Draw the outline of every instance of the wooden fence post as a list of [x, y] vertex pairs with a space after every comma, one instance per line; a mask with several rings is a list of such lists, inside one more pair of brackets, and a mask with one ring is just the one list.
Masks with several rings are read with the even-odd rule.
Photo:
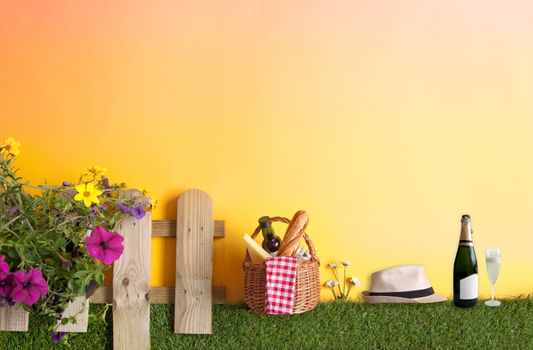
[[214, 224], [212, 199], [205, 192], [198, 190], [188, 190], [178, 198], [176, 233], [176, 273], [175, 296], [175, 312], [174, 333], [212, 334], [212, 263]]
[[[133, 217], [124, 218], [119, 224], [119, 232], [124, 236], [124, 252], [120, 259], [114, 263], [113, 284], [113, 346], [115, 350], [121, 349], [128, 350], [134, 349], [139, 350], [150, 349], [150, 305], [149, 301], [150, 281], [151, 211], [140, 220]], [[125, 197], [144, 197], [139, 191], [131, 190], [126, 192]], [[143, 204], [148, 205], [148, 199]]]

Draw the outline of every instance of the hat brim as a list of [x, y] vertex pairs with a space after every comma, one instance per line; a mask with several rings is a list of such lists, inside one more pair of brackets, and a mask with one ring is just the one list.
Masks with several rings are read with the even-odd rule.
[[433, 294], [428, 296], [417, 298], [406, 298], [391, 296], [371, 296], [368, 291], [363, 291], [362, 295], [366, 303], [371, 304], [393, 304], [397, 303], [408, 304], [420, 304], [433, 303], [447, 301], [447, 298], [437, 294]]

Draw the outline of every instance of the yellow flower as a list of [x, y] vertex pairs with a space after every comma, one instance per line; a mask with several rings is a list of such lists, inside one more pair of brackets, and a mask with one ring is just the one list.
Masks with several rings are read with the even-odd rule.
[[77, 192], [74, 198], [77, 201], [83, 201], [86, 207], [90, 207], [92, 203], [99, 204], [99, 200], [97, 196], [101, 195], [102, 191], [95, 189], [93, 183], [88, 183], [86, 184], [80, 184], [75, 187]]
[[150, 192], [149, 190], [145, 188], [141, 188], [140, 191], [143, 195], [147, 196]]
[[10, 136], [9, 138], [5, 139], [5, 145], [1, 146], [0, 154], [5, 158], [10, 154], [16, 157], [20, 152], [20, 147], [21, 143]]
[[158, 200], [154, 200], [153, 203], [149, 204], [145, 207], [144, 206], [144, 211], [146, 212], [150, 212], [156, 209], [156, 208], [158, 204]]
[[92, 175], [96, 176], [105, 175], [105, 173], [107, 173], [108, 168], [101, 167], [98, 165], [93, 165], [87, 169], [84, 175]]
[[144, 211], [148, 213], [156, 209], [154, 208], [157, 208], [157, 205], [159, 202], [156, 198], [153, 203], [147, 205], [144, 209]]

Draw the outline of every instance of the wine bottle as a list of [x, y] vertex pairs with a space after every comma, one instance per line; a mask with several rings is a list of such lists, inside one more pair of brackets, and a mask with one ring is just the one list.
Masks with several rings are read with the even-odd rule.
[[259, 223], [263, 234], [263, 239], [262, 248], [272, 255], [274, 255], [279, 250], [281, 243], [281, 239], [276, 235], [272, 226], [272, 222], [268, 216], [264, 216], [259, 219]]
[[478, 299], [478, 269], [476, 256], [472, 239], [472, 234], [471, 219], [469, 215], [463, 215], [461, 221], [461, 234], [458, 248], [454, 264], [453, 283], [453, 290], [454, 294], [453, 299], [454, 305], [464, 308], [476, 306]]

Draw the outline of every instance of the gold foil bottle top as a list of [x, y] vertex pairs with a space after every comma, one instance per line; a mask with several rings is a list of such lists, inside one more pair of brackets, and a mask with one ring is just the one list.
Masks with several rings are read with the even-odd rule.
[[461, 219], [461, 223], [462, 225], [461, 229], [460, 244], [462, 246], [473, 246], [472, 236], [473, 232], [471, 225], [471, 219], [470, 215], [463, 215]]

